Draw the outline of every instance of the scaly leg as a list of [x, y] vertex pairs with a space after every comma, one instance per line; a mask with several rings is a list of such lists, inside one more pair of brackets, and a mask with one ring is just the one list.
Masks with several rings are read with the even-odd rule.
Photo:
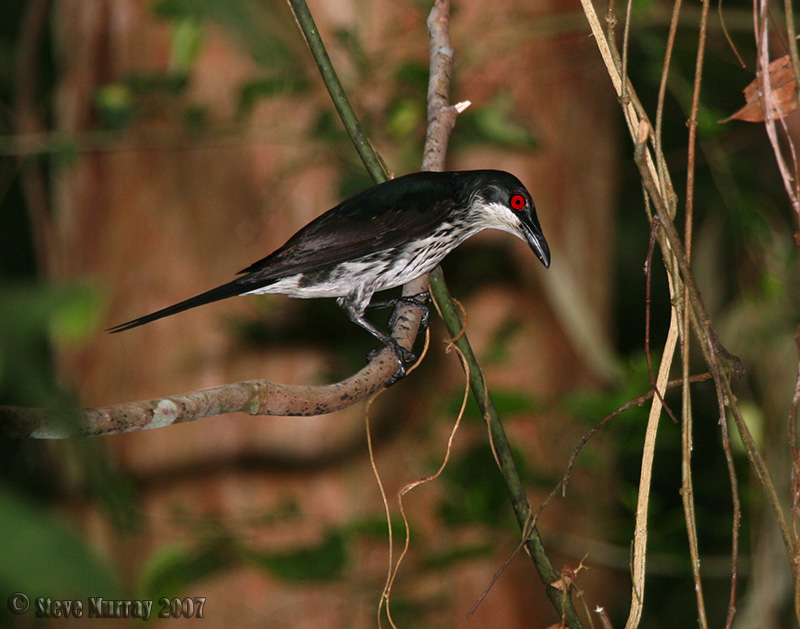
[[[350, 301], [341, 298], [336, 300], [350, 320], [369, 332], [383, 343], [385, 347], [389, 348], [392, 352], [398, 364], [398, 369], [390, 381], [389, 385], [393, 384], [406, 375], [405, 363], [412, 363], [416, 361], [416, 356], [411, 352], [400, 346], [393, 337], [376, 326], [369, 321], [363, 316], [363, 312], [359, 312]], [[383, 348], [377, 348], [369, 352], [367, 358], [370, 363]]]
[[[421, 329], [424, 330], [428, 328], [430, 315], [428, 306], [424, 302], [430, 298], [430, 293], [426, 291], [414, 295], [406, 296], [400, 296], [393, 298], [371, 302], [365, 309], [395, 308], [400, 303], [420, 308], [421, 310]], [[389, 326], [393, 328], [396, 321], [396, 316], [394, 311], [389, 321]]]

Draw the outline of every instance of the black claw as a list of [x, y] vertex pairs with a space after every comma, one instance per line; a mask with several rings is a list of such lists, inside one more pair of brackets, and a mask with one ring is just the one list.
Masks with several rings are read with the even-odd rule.
[[[406, 375], [406, 364], [416, 363], [417, 359], [414, 353], [402, 347], [390, 336], [367, 321], [360, 312], [349, 311], [344, 305], [340, 304], [351, 319], [369, 331], [376, 337], [382, 341], [384, 345], [370, 351], [367, 356], [367, 360], [370, 364], [386, 347], [392, 351], [398, 366], [388, 383], [389, 387]], [[415, 295], [398, 297], [371, 303], [366, 308], [371, 309], [393, 307], [400, 303], [421, 308], [421, 326], [425, 329], [429, 322], [429, 311], [424, 301], [430, 296], [427, 291]], [[393, 311], [389, 324], [393, 328], [398, 318]]]
[[[394, 307], [400, 303], [419, 308], [421, 311], [420, 331], [426, 330], [429, 324], [430, 316], [429, 307], [424, 303], [430, 296], [429, 292], [425, 291], [411, 296], [401, 296], [382, 302], [377, 302], [376, 307], [386, 307], [390, 306]], [[389, 327], [393, 328], [397, 320], [396, 310], [393, 311], [389, 321]]]
[[367, 362], [371, 363], [384, 349], [389, 348], [392, 352], [397, 363], [398, 367], [386, 386], [391, 386], [406, 375], [406, 363], [414, 363], [417, 359], [414, 353], [402, 347], [396, 342], [382, 346], [377, 347], [370, 351], [367, 356]]
[[366, 360], [368, 364], [374, 361], [378, 354], [385, 349], [385, 346], [379, 346], [381, 347], [376, 347], [371, 350], [367, 353]]
[[403, 366], [407, 363], [412, 363], [416, 362], [417, 358], [415, 354], [397, 344], [396, 346], [386, 345], [374, 348], [367, 353], [367, 363], [372, 362], [382, 351], [388, 347], [392, 352], [398, 363]]
[[386, 386], [388, 387], [393, 385], [400, 380], [405, 377], [406, 373], [405, 367], [402, 363], [398, 363], [399, 367], [394, 373], [387, 383]]

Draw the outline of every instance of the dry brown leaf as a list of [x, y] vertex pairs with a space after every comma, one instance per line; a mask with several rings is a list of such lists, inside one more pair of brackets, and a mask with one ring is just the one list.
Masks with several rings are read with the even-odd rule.
[[[778, 119], [784, 117], [798, 108], [798, 102], [796, 94], [796, 86], [789, 56], [786, 55], [773, 61], [769, 65], [769, 72], [770, 82], [773, 94], [773, 119]], [[735, 119], [750, 122], [764, 122], [764, 114], [761, 99], [759, 94], [760, 78], [758, 77], [749, 84], [743, 90], [747, 104], [731, 116], [720, 121], [725, 122]]]

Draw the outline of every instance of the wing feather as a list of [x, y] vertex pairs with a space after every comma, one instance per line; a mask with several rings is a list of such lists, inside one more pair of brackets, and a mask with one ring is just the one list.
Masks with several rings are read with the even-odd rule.
[[370, 188], [350, 198], [317, 218], [298, 232], [278, 250], [241, 271], [247, 275], [236, 281], [240, 284], [260, 284], [301, 272], [311, 271], [397, 246], [406, 241], [429, 234], [437, 228], [453, 205], [455, 188], [454, 173], [415, 173], [413, 177], [404, 176]]

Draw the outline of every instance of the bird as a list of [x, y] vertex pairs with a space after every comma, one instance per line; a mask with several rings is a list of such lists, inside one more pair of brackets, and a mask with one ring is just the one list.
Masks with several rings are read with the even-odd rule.
[[426, 293], [371, 303], [373, 293], [406, 284], [435, 268], [447, 254], [469, 237], [487, 228], [505, 231], [525, 241], [546, 269], [550, 264], [550, 250], [541, 228], [531, 195], [516, 176], [501, 170], [469, 170], [465, 171], [415, 172], [379, 183], [352, 196], [310, 222], [274, 252], [239, 272], [240, 277], [183, 301], [108, 329], [112, 333], [118, 333], [199, 306], [238, 295], [281, 294], [295, 298], [333, 298], [349, 319], [369, 332], [391, 351], [398, 365], [393, 382], [405, 376], [405, 362], [415, 362], [414, 354], [400, 346], [394, 338], [365, 318], [367, 308], [393, 305], [400, 301], [420, 307], [427, 321]]

